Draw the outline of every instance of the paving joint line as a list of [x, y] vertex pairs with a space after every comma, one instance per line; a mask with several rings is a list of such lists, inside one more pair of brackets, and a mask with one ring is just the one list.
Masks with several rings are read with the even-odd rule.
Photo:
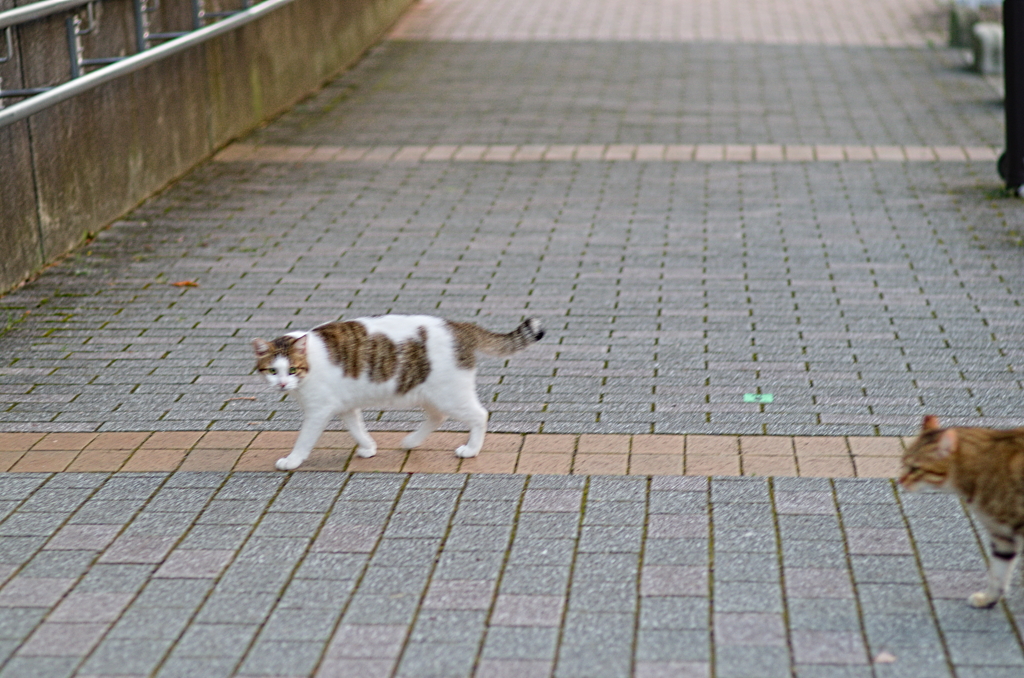
[[478, 671], [489, 632], [497, 601], [501, 591], [501, 585], [504, 579], [508, 567], [512, 549], [518, 529], [522, 511], [522, 507], [531, 477], [527, 476], [524, 481], [516, 503], [516, 508], [510, 532], [503, 553], [502, 563], [495, 584], [494, 594], [485, 617], [485, 631], [478, 647], [473, 664], [473, 676]]
[[569, 564], [569, 569], [564, 597], [565, 601], [559, 621], [555, 644], [556, 650], [552, 659], [551, 676], [557, 675], [562, 653], [566, 622], [569, 615], [576, 565], [579, 554], [579, 547], [583, 531], [591, 481], [591, 476], [586, 476], [581, 492], [579, 513], [573, 547], [572, 557]]
[[707, 483], [705, 492], [708, 538], [707, 557], [706, 561], [707, 567], [707, 574], [705, 580], [708, 601], [707, 626], [709, 633], [709, 654], [708, 665], [710, 678], [715, 678], [717, 674], [716, 634], [714, 621], [715, 617], [715, 589], [714, 585], [715, 559], [715, 540], [714, 505], [712, 501], [713, 484], [710, 478]]
[[[869, 639], [864, 619], [863, 609], [859, 589], [857, 585], [850, 548], [849, 540], [834, 478], [828, 479], [831, 498], [842, 540], [844, 560], [846, 564], [853, 597], [853, 602], [857, 611], [858, 627], [872, 676], [877, 676], [872, 648]], [[922, 570], [921, 575], [923, 580], [924, 575]]]
[[[945, 633], [938, 616], [931, 590], [918, 546], [902, 503], [897, 485], [890, 479], [889, 486], [895, 498], [895, 503], [899, 510], [900, 515], [913, 555], [916, 567], [927, 603], [930, 617], [934, 623], [936, 632], [941, 644], [946, 665], [951, 675], [956, 676], [957, 674], [955, 663]], [[962, 510], [967, 510], [962, 499], [959, 499]], [[971, 520], [976, 540], [978, 539], [978, 534]], [[984, 558], [986, 554], [986, 548], [980, 547]], [[860, 620], [863, 625], [863, 617], [861, 616]]]
[[776, 543], [775, 548], [776, 560], [779, 570], [779, 585], [781, 594], [782, 610], [781, 615], [783, 620], [790, 666], [796, 666], [796, 659], [792, 636], [792, 629], [790, 623], [789, 600], [786, 585], [785, 565], [782, 548], [783, 541], [775, 495], [774, 478], [767, 478], [766, 484], [771, 510], [773, 527]]
[[642, 591], [644, 566], [650, 519], [650, 502], [652, 487], [652, 478], [648, 476], [645, 480], [644, 507], [644, 519], [641, 529], [640, 545], [637, 559], [636, 600], [634, 611], [634, 623], [630, 657], [630, 675], [636, 675], [637, 651], [641, 629], [643, 600]]

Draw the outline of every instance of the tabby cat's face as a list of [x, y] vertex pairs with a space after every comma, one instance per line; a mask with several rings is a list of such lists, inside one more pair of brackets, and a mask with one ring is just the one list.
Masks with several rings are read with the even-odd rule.
[[269, 342], [256, 338], [252, 343], [257, 359], [256, 367], [264, 376], [271, 385], [280, 390], [288, 391], [297, 388], [308, 372], [308, 365], [305, 352], [306, 336], [297, 337], [283, 336]]
[[929, 415], [925, 420], [919, 435], [902, 456], [903, 469], [898, 483], [906, 489], [913, 491], [923, 486], [938, 489], [944, 489], [949, 478], [950, 456], [955, 449], [957, 440], [955, 430], [941, 428], [936, 417]]

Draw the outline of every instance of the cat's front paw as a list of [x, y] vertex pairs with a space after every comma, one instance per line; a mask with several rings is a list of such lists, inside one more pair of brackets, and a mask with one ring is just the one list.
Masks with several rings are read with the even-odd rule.
[[971, 594], [968, 598], [968, 604], [976, 608], [989, 608], [995, 605], [998, 600], [998, 596], [990, 596], [987, 592], [982, 591]]
[[301, 464], [301, 460], [294, 459], [291, 455], [278, 459], [275, 464], [277, 469], [283, 471], [290, 471], [296, 469]]
[[369, 447], [357, 447], [356, 451], [356, 455], [362, 458], [369, 458], [375, 456], [376, 452], [376, 447], [371, 448]]
[[477, 456], [479, 452], [479, 449], [474, 450], [467, 445], [459, 446], [455, 451], [456, 456], [460, 458], [471, 458]]

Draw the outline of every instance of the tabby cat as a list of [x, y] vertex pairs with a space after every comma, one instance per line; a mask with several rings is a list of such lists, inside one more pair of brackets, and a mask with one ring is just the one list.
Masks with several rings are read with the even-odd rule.
[[455, 451], [460, 458], [474, 457], [480, 452], [489, 416], [477, 398], [475, 384], [475, 353], [506, 357], [541, 339], [545, 333], [537, 319], [528, 319], [508, 334], [496, 334], [471, 323], [450, 321], [430, 316], [387, 315], [323, 324], [307, 332], [294, 332], [270, 341], [255, 339], [252, 343], [257, 359], [257, 368], [278, 390], [295, 392], [303, 412], [302, 425], [292, 452], [275, 463], [279, 470], [294, 470], [306, 459], [331, 418], [339, 413], [358, 446], [356, 452], [361, 457], [373, 457], [377, 445], [364, 426], [361, 408], [420, 407], [425, 411], [425, 422], [400, 443], [406, 449], [418, 446], [449, 416], [469, 424], [469, 441]]
[[992, 607], [1007, 592], [1024, 536], [1024, 428], [1001, 430], [985, 428], [941, 428], [937, 416], [925, 416], [920, 434], [903, 456], [903, 470], [899, 484], [910, 491], [926, 485], [957, 494], [971, 506], [990, 535], [992, 557], [989, 563], [987, 589], [972, 594], [968, 599], [970, 605], [980, 608]]

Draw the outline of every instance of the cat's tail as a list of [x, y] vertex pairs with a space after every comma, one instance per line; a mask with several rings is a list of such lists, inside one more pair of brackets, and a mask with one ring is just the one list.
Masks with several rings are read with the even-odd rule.
[[506, 334], [495, 333], [485, 329], [473, 323], [450, 323], [455, 334], [460, 348], [459, 353], [465, 356], [477, 352], [492, 356], [499, 357], [507, 356], [522, 350], [543, 338], [545, 331], [539, 321], [533, 318], [529, 318], [524, 321], [514, 330]]

